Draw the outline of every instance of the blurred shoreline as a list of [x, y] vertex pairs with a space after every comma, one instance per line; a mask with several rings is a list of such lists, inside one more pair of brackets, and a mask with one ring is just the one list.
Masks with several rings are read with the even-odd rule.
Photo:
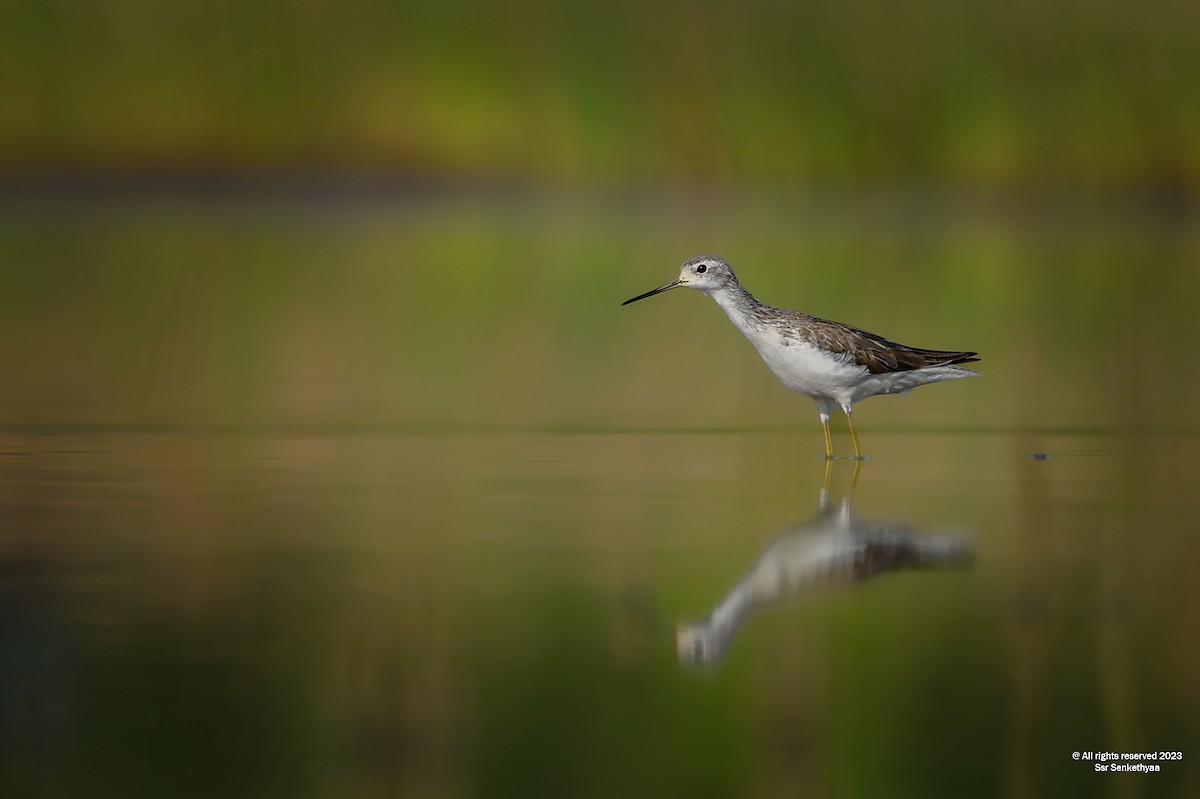
[[1169, 183], [1092, 187], [1075, 184], [989, 186], [948, 183], [816, 183], [787, 186], [723, 185], [680, 182], [614, 186], [563, 185], [516, 178], [434, 178], [406, 173], [360, 172], [329, 168], [263, 173], [229, 170], [146, 170], [115, 172], [80, 170], [0, 171], [0, 205], [10, 211], [160, 205], [294, 208], [301, 210], [407, 207], [427, 209], [465, 205], [560, 210], [564, 207], [635, 218], [668, 210], [697, 214], [746, 212], [769, 214], [818, 211], [838, 215], [845, 213], [904, 222], [915, 218], [985, 216], [1017, 224], [1084, 223], [1115, 216], [1155, 224], [1190, 226], [1200, 221], [1200, 193], [1188, 183]]

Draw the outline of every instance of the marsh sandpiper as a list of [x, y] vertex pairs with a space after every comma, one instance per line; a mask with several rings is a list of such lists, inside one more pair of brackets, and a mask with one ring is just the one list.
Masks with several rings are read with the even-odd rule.
[[740, 284], [728, 262], [718, 256], [702, 255], [685, 260], [677, 280], [625, 301], [624, 305], [682, 286], [700, 290], [715, 301], [758, 352], [765, 363], [787, 388], [814, 399], [823, 428], [826, 459], [834, 458], [829, 425], [830, 414], [839, 406], [845, 413], [854, 448], [854, 459], [863, 459], [851, 414], [854, 403], [877, 394], [903, 394], [920, 385], [978, 375], [960, 364], [978, 361], [976, 352], [931, 350], [902, 345], [852, 326], [761, 303]]

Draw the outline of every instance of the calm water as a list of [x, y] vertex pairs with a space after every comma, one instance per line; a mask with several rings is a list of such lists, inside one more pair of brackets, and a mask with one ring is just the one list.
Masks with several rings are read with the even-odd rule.
[[[832, 464], [828, 518], [817, 515], [824, 475], [818, 435], [805, 433], [498, 433], [122, 431], [11, 431], [3, 437], [3, 690], [4, 778], [11, 795], [515, 795], [1185, 796], [1196, 791], [1196, 770], [1184, 760], [1156, 774], [1103, 775], [1070, 758], [1073, 751], [1192, 750], [1197, 740], [1197, 519], [1200, 491], [1178, 468], [1200, 456], [1195, 436], [1149, 440], [1096, 435], [1034, 436], [864, 433], [876, 457], [861, 466], [845, 525], [838, 522], [855, 470], [846, 460]], [[676, 637], [739, 593], [738, 581], [757, 567], [761, 590], [705, 666]], [[772, 590], [762, 575], [780, 567], [801, 575], [794, 590]], [[968, 556], [916, 569], [921, 545]], [[866, 540], [874, 546], [870, 564], [845, 553]]]
[[[402, 797], [513, 796], [1179, 797], [1200, 795], [1200, 580], [1200, 436], [1194, 424], [1194, 305], [1200, 237], [1193, 222], [1111, 207], [1014, 213], [892, 203], [684, 208], [643, 219], [649, 202], [633, 208], [376, 206], [267, 208], [91, 204], [14, 211], [0, 228], [7, 338], [0, 389], [0, 791], [6, 796]], [[869, 461], [826, 464], [812, 403], [784, 392], [707, 299], [681, 291], [624, 309], [618, 302], [670, 279], [684, 255], [722, 251], [762, 299], [853, 322], [917, 345], [981, 350], [983, 377], [864, 403], [855, 413]], [[1183, 752], [1156, 774], [1101, 773], [1072, 752]]]

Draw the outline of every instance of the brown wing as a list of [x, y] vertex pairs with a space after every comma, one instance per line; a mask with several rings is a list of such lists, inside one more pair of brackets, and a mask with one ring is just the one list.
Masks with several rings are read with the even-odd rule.
[[805, 339], [812, 344], [832, 352], [847, 355], [857, 364], [866, 368], [872, 374], [905, 371], [935, 366], [967, 363], [977, 361], [976, 352], [931, 350], [905, 346], [869, 332], [847, 325], [805, 315], [803, 327]]

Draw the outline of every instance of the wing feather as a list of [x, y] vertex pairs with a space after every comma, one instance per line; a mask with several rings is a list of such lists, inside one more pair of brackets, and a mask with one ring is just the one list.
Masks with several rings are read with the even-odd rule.
[[801, 337], [809, 343], [828, 351], [844, 355], [874, 374], [897, 372], [978, 361], [977, 352], [932, 350], [902, 345], [864, 330], [840, 323], [801, 314], [796, 314], [802, 317]]

